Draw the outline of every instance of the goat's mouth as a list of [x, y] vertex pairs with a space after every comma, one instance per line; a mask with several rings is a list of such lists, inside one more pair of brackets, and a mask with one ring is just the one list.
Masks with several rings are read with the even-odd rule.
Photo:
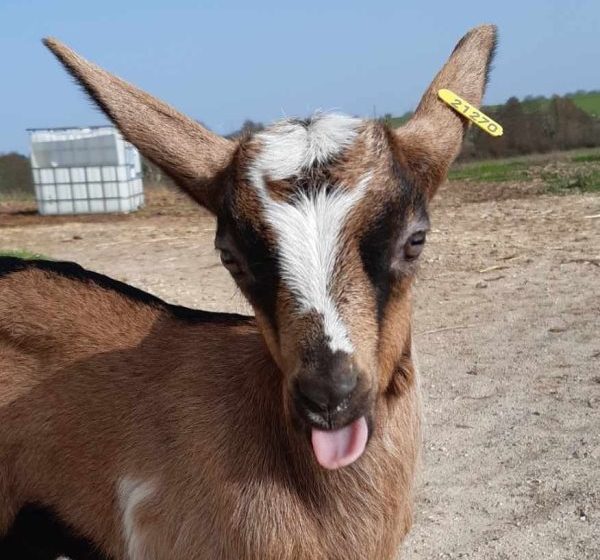
[[311, 443], [317, 462], [326, 469], [336, 469], [350, 465], [360, 458], [364, 452], [369, 438], [369, 428], [366, 416], [362, 416], [340, 429], [324, 430], [315, 427], [311, 427]]
[[317, 409], [299, 397], [295, 399], [296, 416], [306, 431], [316, 460], [321, 467], [328, 469], [336, 469], [348, 466], [360, 458], [365, 450], [370, 436], [372, 423], [370, 419], [366, 395], [362, 398], [348, 399], [332, 410], [326, 409]]

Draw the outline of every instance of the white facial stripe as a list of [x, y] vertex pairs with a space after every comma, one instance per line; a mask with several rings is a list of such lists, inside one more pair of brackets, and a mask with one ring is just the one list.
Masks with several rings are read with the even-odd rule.
[[367, 176], [355, 189], [348, 191], [337, 190], [327, 195], [325, 188], [321, 188], [314, 195], [300, 194], [293, 204], [271, 200], [267, 195], [264, 200], [265, 217], [277, 235], [282, 280], [297, 299], [301, 312], [318, 311], [323, 317], [325, 334], [329, 338], [332, 351], [344, 351], [349, 353], [353, 351], [346, 329], [330, 295], [330, 286], [335, 264], [339, 250], [339, 234], [350, 211], [362, 197], [369, 179]]
[[304, 168], [325, 160], [339, 153], [355, 139], [360, 120], [336, 115], [327, 115], [317, 119], [307, 127], [300, 124], [285, 123], [259, 135], [263, 142], [263, 148], [250, 172], [250, 179], [261, 195], [265, 218], [277, 236], [282, 280], [297, 300], [301, 314], [316, 311], [322, 315], [324, 331], [329, 340], [330, 350], [352, 353], [353, 349], [347, 330], [330, 295], [331, 281], [335, 264], [339, 251], [339, 236], [348, 215], [365, 193], [370, 176], [366, 175], [354, 189], [335, 189], [328, 193], [325, 184], [310, 194], [301, 191], [291, 203], [274, 200], [270, 197], [265, 184], [265, 178], [276, 180], [290, 177], [298, 173]]
[[136, 508], [155, 492], [155, 484], [150, 481], [131, 478], [126, 476], [119, 481], [117, 492], [119, 504], [121, 508], [124, 537], [127, 544], [128, 555], [131, 560], [141, 560], [147, 557], [145, 553], [145, 548], [142, 536], [139, 527], [136, 527]]

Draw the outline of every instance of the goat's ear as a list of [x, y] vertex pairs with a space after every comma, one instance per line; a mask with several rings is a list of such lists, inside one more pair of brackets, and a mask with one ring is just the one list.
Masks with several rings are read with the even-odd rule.
[[449, 59], [437, 75], [423, 96], [412, 118], [403, 126], [396, 130], [399, 156], [409, 174], [416, 183], [426, 190], [430, 199], [446, 177], [449, 167], [459, 153], [464, 135], [468, 127], [468, 121], [438, 98], [438, 91], [444, 88], [452, 91], [476, 107], [480, 105], [487, 82], [491, 63], [494, 55], [497, 34], [496, 27], [492, 25], [483, 25], [472, 30], [459, 41]]
[[82, 58], [72, 50], [55, 39], [47, 38], [44, 43], [120, 130], [125, 138], [137, 147], [141, 153], [170, 176], [199, 203], [214, 213], [218, 210], [220, 195], [219, 182], [232, 157], [236, 144], [206, 129], [197, 122], [183, 115], [167, 104], [155, 98]]

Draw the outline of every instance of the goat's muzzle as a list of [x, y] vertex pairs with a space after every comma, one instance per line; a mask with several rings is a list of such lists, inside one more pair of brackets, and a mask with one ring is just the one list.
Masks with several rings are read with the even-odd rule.
[[327, 351], [320, 354], [317, 358], [306, 363], [296, 376], [292, 389], [295, 411], [297, 415], [309, 429], [312, 446], [318, 463], [325, 468], [333, 469], [349, 465], [361, 456], [367, 444], [369, 433], [368, 423], [366, 417], [369, 412], [369, 404], [368, 392], [363, 389], [365, 376], [360, 373], [351, 356], [343, 352], [332, 353]]

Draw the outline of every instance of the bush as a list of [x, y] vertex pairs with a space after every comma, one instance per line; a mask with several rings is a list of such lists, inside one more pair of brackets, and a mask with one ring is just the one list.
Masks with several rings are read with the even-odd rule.
[[28, 198], [34, 196], [34, 189], [30, 164], [28, 158], [20, 154], [14, 152], [6, 154], [0, 154], [0, 198], [14, 197], [21, 198]]
[[587, 113], [576, 105], [573, 100], [567, 97], [555, 96], [548, 101], [532, 97], [521, 102], [515, 97], [510, 98], [505, 104], [491, 108], [489, 115], [503, 126], [504, 134], [500, 137], [492, 137], [476, 127], [470, 128], [460, 156], [460, 160], [503, 158], [536, 153], [546, 153], [551, 151], [600, 146], [600, 120]]

